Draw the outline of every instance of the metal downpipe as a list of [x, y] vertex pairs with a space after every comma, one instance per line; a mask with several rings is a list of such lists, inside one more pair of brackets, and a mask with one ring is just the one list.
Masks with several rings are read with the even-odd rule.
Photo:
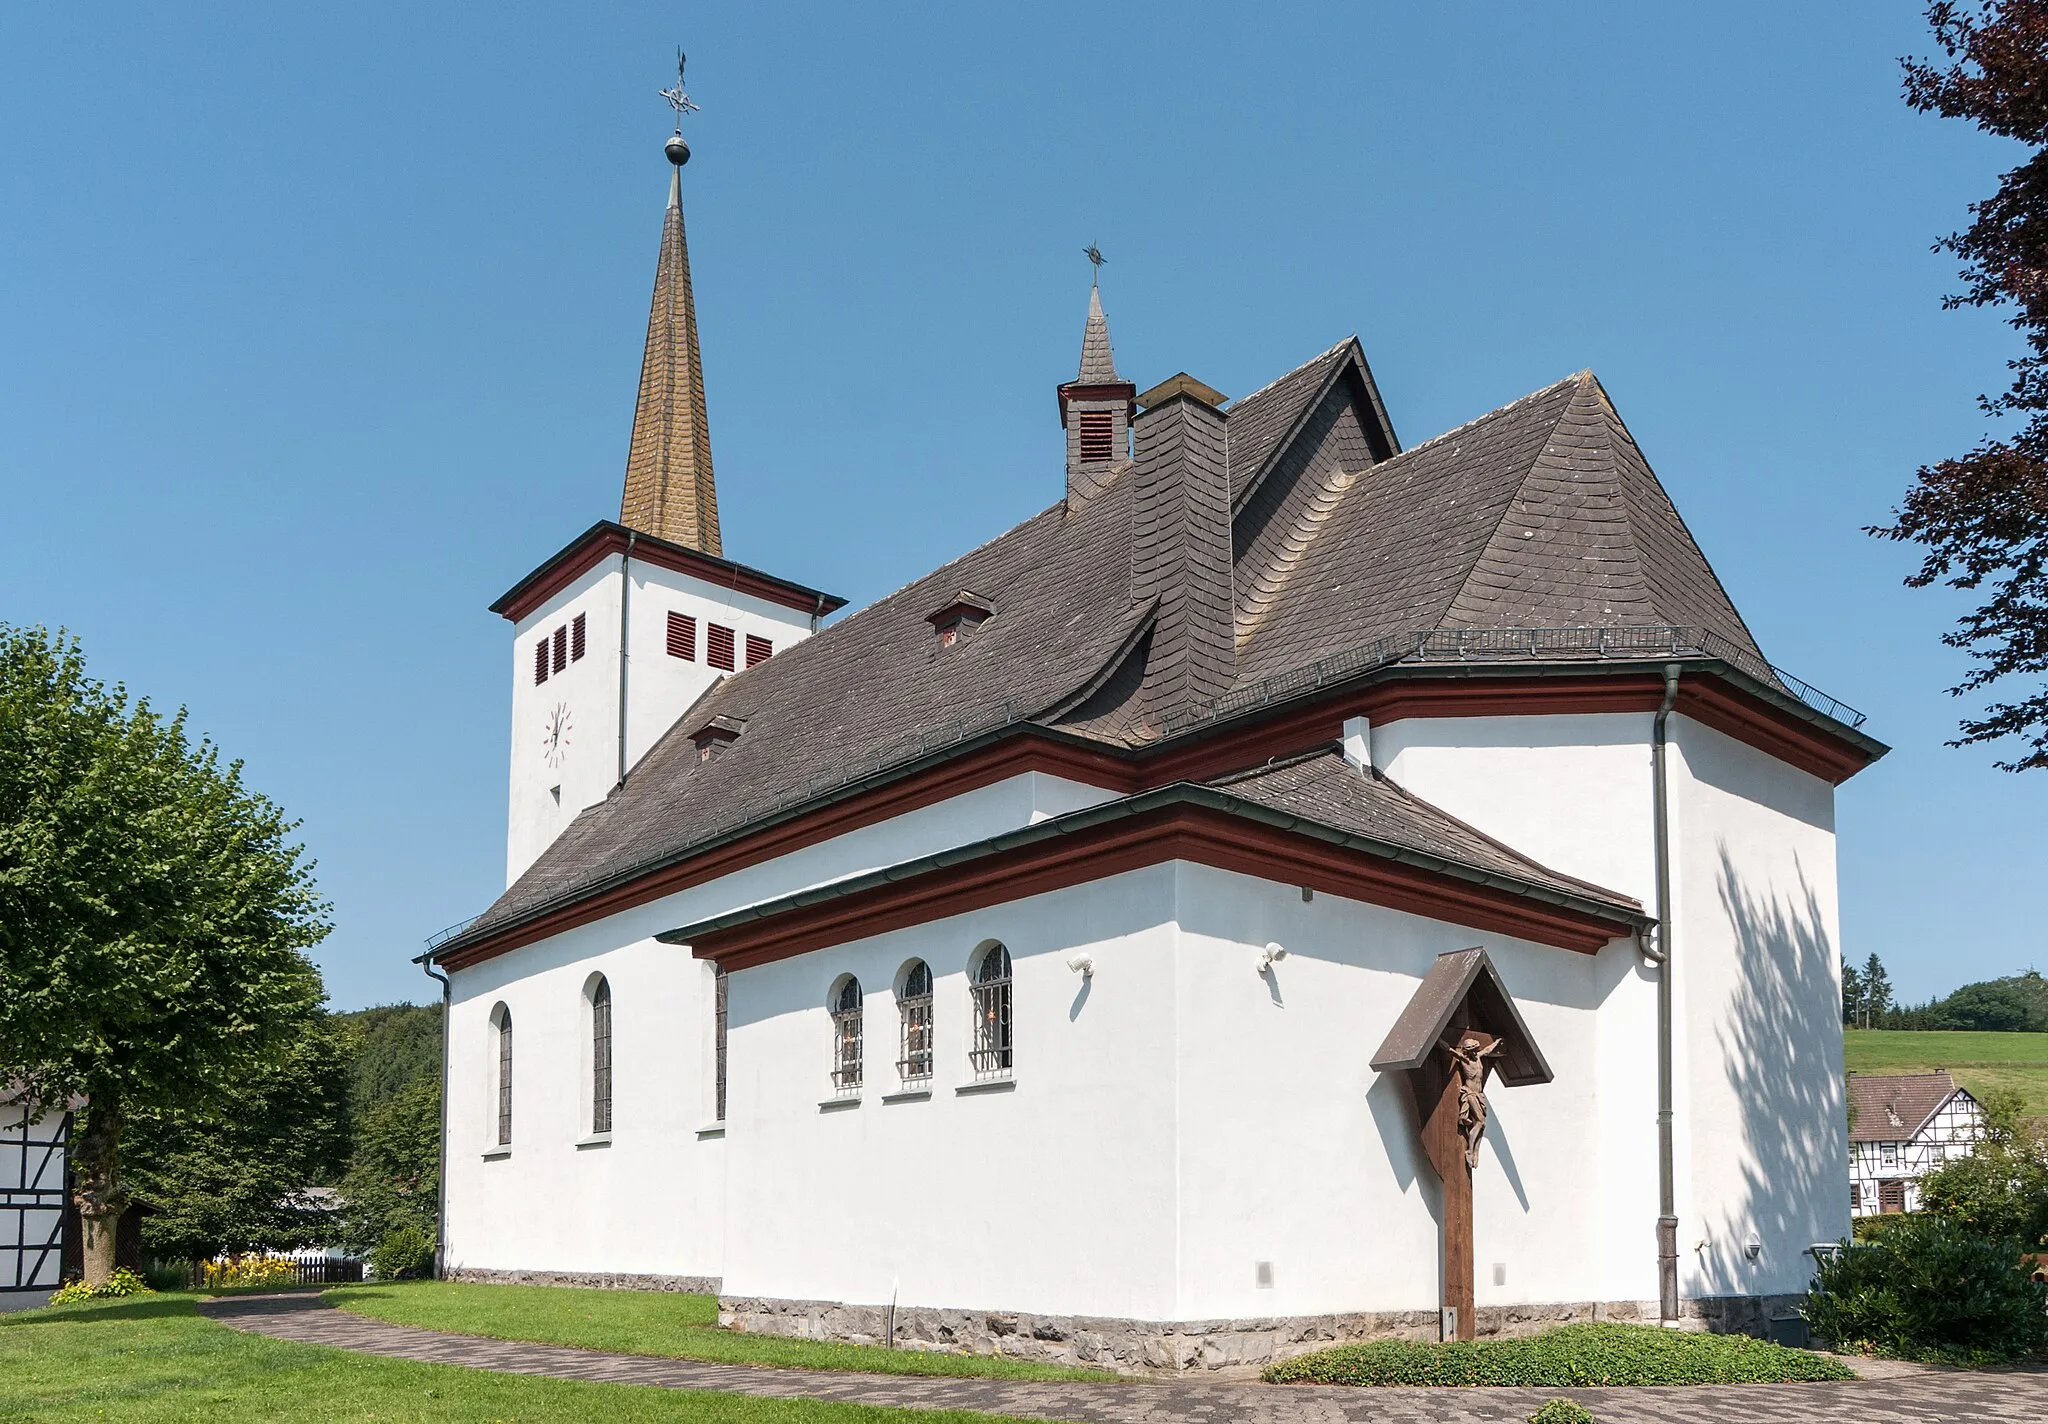
[[1656, 1229], [1660, 1320], [1669, 1323], [1679, 1319], [1674, 1151], [1673, 986], [1669, 812], [1667, 782], [1667, 724], [1677, 696], [1680, 666], [1671, 662], [1664, 667], [1664, 693], [1653, 723], [1653, 808], [1658, 981], [1657, 1006], [1657, 1050], [1659, 1215]]
[[442, 1000], [442, 1038], [437, 1187], [437, 1206], [434, 1251], [434, 1279], [445, 1279], [447, 1196], [448, 1095], [451, 991], [450, 977], [435, 969], [430, 957], [420, 960], [424, 973], [440, 983]]

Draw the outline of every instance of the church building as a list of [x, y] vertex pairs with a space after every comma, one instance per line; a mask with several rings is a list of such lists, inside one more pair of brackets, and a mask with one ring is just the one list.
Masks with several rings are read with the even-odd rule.
[[1597, 378], [1581, 371], [1423, 443], [1403, 444], [1355, 337], [1233, 400], [1185, 371], [1140, 387], [1117, 367], [1099, 288], [1089, 294], [1077, 372], [1056, 390], [1065, 469], [1046, 469], [1044, 511], [855, 613], [832, 594], [729, 558], [720, 526], [683, 214], [679, 131], [620, 512], [579, 535], [491, 605], [511, 624], [510, 806], [504, 895], [422, 958], [449, 986], [442, 1269], [450, 1278], [716, 1291], [725, 1319], [750, 1329], [1156, 1370], [1251, 1364], [1343, 1339], [1488, 1335], [1598, 1317], [1760, 1331], [1809, 1281], [1812, 1247], [1847, 1233], [1834, 788], [1885, 752], [1852, 711], [1769, 664]]

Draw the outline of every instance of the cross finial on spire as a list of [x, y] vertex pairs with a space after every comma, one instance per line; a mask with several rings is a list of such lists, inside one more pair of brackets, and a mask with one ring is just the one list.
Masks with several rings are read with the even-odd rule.
[[690, 154], [689, 146], [682, 136], [682, 118], [685, 112], [699, 111], [699, 106], [690, 99], [684, 88], [685, 55], [679, 46], [677, 53], [677, 80], [674, 88], [658, 91], [676, 113], [676, 131], [665, 147], [666, 156], [678, 170], [689, 161]]
[[677, 51], [677, 80], [674, 87], [660, 91], [660, 96], [666, 99], [676, 114], [677, 132], [680, 132], [682, 116], [685, 112], [698, 111], [700, 107], [690, 99], [684, 87], [685, 54], [679, 47]]
[[1108, 260], [1101, 252], [1097, 243], [1093, 242], [1083, 250], [1085, 255], [1092, 264], [1094, 285], [1099, 286], [1099, 268]]

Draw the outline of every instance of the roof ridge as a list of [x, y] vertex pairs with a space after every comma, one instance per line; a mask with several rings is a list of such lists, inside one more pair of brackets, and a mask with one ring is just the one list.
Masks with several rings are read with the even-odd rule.
[[1245, 403], [1278, 386], [1290, 378], [1328, 358], [1347, 345], [1358, 341], [1357, 333], [1353, 332], [1332, 346], [1285, 372], [1253, 391], [1232, 400], [1226, 408], [1226, 413], [1234, 412]]
[[[1521, 473], [1484, 540], [1479, 542], [1475, 555], [1448, 599], [1442, 605], [1436, 621], [1440, 626], [1450, 616], [1486, 561], [1535, 470], [1549, 453], [1552, 441], [1580, 394], [1575, 392], [1573, 398], [1561, 406], [1540, 449]], [[1582, 387], [1591, 374], [1589, 368], [1495, 411], [1489, 417], [1571, 385]]]
[[1591, 369], [1586, 369], [1481, 414], [1434, 437], [1403, 449], [1380, 464], [1389, 465], [1429, 448], [1487, 421], [1551, 394], [1565, 386], [1592, 374]]

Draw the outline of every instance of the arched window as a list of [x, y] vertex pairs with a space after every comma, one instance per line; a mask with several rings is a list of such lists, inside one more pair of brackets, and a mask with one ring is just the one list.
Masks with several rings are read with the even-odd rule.
[[612, 1128], [612, 998], [607, 979], [598, 977], [590, 990], [592, 1049], [592, 1100], [591, 1133], [608, 1134]]
[[900, 1019], [900, 1053], [897, 1065], [900, 1077], [907, 1083], [929, 1080], [933, 1070], [932, 1022], [933, 998], [932, 976], [927, 965], [921, 960], [913, 960], [902, 973], [897, 996]]
[[834, 1033], [834, 1065], [832, 1076], [834, 1086], [841, 1093], [857, 1093], [862, 1083], [863, 1043], [863, 1001], [861, 987], [857, 979], [847, 976], [840, 984], [832, 1000], [832, 1013]]
[[512, 1019], [506, 1006], [501, 1003], [494, 1008], [491, 1018], [496, 1040], [496, 1143], [500, 1146], [510, 1146], [512, 1127], [512, 1075], [513, 1057]]
[[980, 952], [972, 972], [971, 998], [975, 1021], [970, 1061], [976, 1077], [1006, 1077], [1012, 1069], [1012, 967], [1009, 952], [998, 942]]
[[714, 1122], [723, 1123], [726, 1119], [727, 1085], [728, 976], [723, 966], [714, 966]]

